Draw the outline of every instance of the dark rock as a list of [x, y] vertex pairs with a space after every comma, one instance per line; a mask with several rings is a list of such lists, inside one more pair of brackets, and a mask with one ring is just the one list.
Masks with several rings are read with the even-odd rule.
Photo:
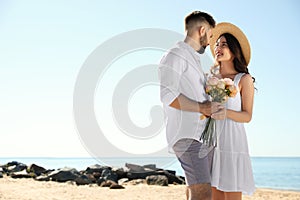
[[110, 180], [116, 182], [118, 181], [118, 175], [114, 172], [113, 172], [109, 169], [104, 169], [102, 172], [101, 177], [102, 177], [106, 180]]
[[157, 169], [155, 164], [149, 164], [147, 165], [143, 165], [143, 168], [147, 168], [153, 170], [159, 170], [158, 167]]
[[105, 179], [101, 177], [97, 180], [97, 182], [96, 183], [100, 186], [104, 181], [105, 183]]
[[[85, 175], [91, 182], [92, 183], [96, 183], [97, 179], [95, 178], [93, 174], [87, 174]], [[99, 177], [98, 176], [98, 178], [99, 178]]]
[[86, 171], [85, 169], [85, 174], [92, 174], [96, 172], [97, 172], [101, 174], [104, 169], [111, 169], [111, 167], [106, 166], [102, 166], [98, 164], [97, 164], [87, 167]]
[[111, 187], [113, 185], [117, 185], [117, 183], [113, 181], [110, 180], [106, 180], [100, 184], [100, 187]]
[[155, 171], [145, 171], [143, 172], [128, 172], [127, 174], [127, 178], [131, 179], [129, 180], [138, 179], [144, 179], [148, 176], [155, 175], [159, 175], [159, 173]]
[[101, 177], [105, 178], [106, 176], [110, 175], [112, 171], [109, 169], [104, 169], [101, 174]]
[[35, 164], [31, 164], [31, 165], [27, 167], [27, 172], [29, 173], [33, 173], [37, 175], [38, 176], [45, 172], [46, 170], [46, 169], [42, 167]]
[[124, 168], [126, 167], [122, 168], [112, 168], [112, 172], [116, 173], [118, 177], [118, 179], [126, 178], [127, 176], [128, 168]]
[[139, 165], [127, 163], [125, 165], [128, 169], [129, 172], [144, 172], [145, 171], [144, 167], [143, 167]]
[[157, 172], [161, 175], [165, 175], [168, 179], [168, 183], [184, 184], [185, 184], [185, 179], [178, 176], [176, 176], [172, 173], [170, 173], [170, 172], [166, 170], [161, 170], [163, 171], [159, 171]]
[[23, 171], [9, 173], [11, 174], [9, 175], [13, 178], [34, 178], [37, 176], [33, 173], [26, 173], [28, 172], [24, 169]]
[[152, 168], [154, 169], [146, 168], [143, 166], [138, 165], [126, 163], [126, 167], [130, 170], [127, 173], [127, 178], [131, 179], [129, 180], [136, 179], [144, 179], [148, 176], [155, 175], [159, 175], [156, 170], [152, 170], [157, 168], [154, 166], [156, 165], [144, 165]]
[[124, 189], [126, 188], [121, 185], [116, 184], [112, 184], [110, 187], [110, 189]]
[[[93, 176], [96, 180], [100, 178], [101, 177], [101, 173], [99, 172], [93, 172], [92, 174]], [[87, 175], [88, 175], [88, 174], [87, 173]]]
[[59, 169], [52, 172], [48, 175], [52, 181], [63, 182], [69, 181], [73, 181], [80, 176], [79, 172], [76, 169], [72, 168], [61, 168], [63, 169]]
[[146, 177], [146, 181], [148, 185], [153, 185], [168, 186], [168, 178], [166, 176], [162, 175], [154, 175]]
[[14, 172], [18, 172], [22, 171], [28, 167], [25, 164], [17, 162], [18, 161], [13, 161], [6, 164], [7, 165], [2, 166], [4, 171], [9, 174], [10, 173]]
[[172, 170], [163, 170], [166, 171], [171, 174], [176, 175], [176, 171]]
[[48, 169], [44, 171], [43, 174], [47, 174], [46, 175], [51, 173], [52, 172], [56, 170], [53, 169]]
[[77, 185], [85, 185], [90, 184], [93, 182], [85, 175], [80, 175], [73, 181], [75, 181]]

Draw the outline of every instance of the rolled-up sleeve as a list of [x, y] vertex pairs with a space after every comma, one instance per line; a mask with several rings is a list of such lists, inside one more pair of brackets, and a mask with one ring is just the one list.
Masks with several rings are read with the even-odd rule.
[[184, 60], [180, 54], [175, 52], [169, 52], [161, 59], [159, 67], [160, 92], [160, 97], [163, 104], [170, 105], [180, 94], [180, 81], [183, 73], [186, 67]]

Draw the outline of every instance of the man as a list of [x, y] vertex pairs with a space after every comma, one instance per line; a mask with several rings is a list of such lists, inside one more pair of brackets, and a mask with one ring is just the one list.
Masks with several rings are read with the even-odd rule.
[[187, 187], [186, 194], [188, 200], [205, 200], [211, 199], [210, 174], [212, 152], [203, 158], [198, 157], [202, 145], [199, 141], [200, 137], [205, 126], [206, 120], [199, 120], [202, 114], [208, 116], [222, 109], [221, 105], [217, 103], [212, 103], [207, 101], [208, 97], [205, 92], [205, 75], [201, 67], [199, 53], [203, 53], [209, 42], [210, 37], [212, 36], [211, 29], [215, 27], [215, 20], [208, 14], [204, 12], [196, 11], [185, 17], [186, 37], [184, 41], [178, 42], [175, 47], [169, 50], [162, 58], [159, 69], [159, 74], [161, 86], [161, 100], [163, 103], [167, 119], [167, 125], [166, 129], [168, 142], [170, 151], [174, 151], [185, 173]]

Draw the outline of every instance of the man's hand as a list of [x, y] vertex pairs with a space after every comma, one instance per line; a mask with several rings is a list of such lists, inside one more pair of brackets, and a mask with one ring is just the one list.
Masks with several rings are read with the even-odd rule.
[[208, 117], [213, 113], [220, 111], [223, 107], [221, 103], [207, 101], [200, 103], [190, 99], [185, 96], [181, 94], [168, 106], [175, 108], [176, 109], [193, 112], [199, 112]]
[[210, 116], [214, 113], [221, 111], [223, 108], [224, 110], [224, 108], [221, 103], [215, 102], [206, 101], [202, 103], [199, 103], [200, 112], [204, 115], [206, 116]]

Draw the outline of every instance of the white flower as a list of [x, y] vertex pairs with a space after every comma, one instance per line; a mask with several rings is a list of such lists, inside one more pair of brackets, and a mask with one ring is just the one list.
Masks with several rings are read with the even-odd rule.
[[227, 78], [225, 78], [223, 79], [226, 85], [232, 85], [235, 83], [231, 80], [233, 79]]
[[221, 89], [225, 89], [225, 85], [226, 86], [224, 81], [223, 80], [219, 80], [218, 85], [217, 83], [217, 87]]
[[210, 77], [207, 82], [209, 84], [207, 85], [216, 86], [218, 84], [219, 80], [218, 78], [214, 77]]

